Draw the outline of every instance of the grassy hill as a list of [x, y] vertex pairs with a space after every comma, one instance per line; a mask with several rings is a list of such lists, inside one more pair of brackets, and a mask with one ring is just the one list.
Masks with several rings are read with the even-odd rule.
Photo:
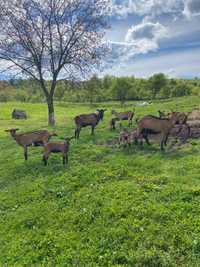
[[[143, 149], [134, 147], [130, 150], [110, 148], [105, 145], [106, 141], [118, 135], [118, 131], [113, 133], [109, 131], [108, 126], [110, 111], [113, 107], [120, 109], [117, 103], [100, 104], [95, 107], [85, 105], [57, 104], [56, 109], [57, 126], [53, 129], [59, 134], [56, 139], [73, 135], [74, 131], [73, 117], [77, 114], [94, 111], [96, 107], [107, 107], [108, 111], [103, 122], [97, 127], [95, 138], [90, 137], [90, 128], [83, 129], [79, 141], [72, 141], [68, 167], [63, 167], [60, 155], [52, 155], [49, 161], [49, 165], [45, 167], [42, 162], [42, 148], [29, 148], [29, 161], [24, 162], [22, 149], [15, 142], [4, 130], [16, 126], [23, 132], [29, 130], [47, 128], [46, 104], [33, 104], [7, 103], [0, 105], [0, 266], [78, 266], [82, 267], [109, 266], [200, 266], [200, 140], [192, 140], [182, 147], [176, 148], [172, 147], [167, 149], [165, 153], [161, 153], [158, 145], [154, 144], [150, 148], [145, 145]], [[200, 97], [188, 97], [160, 102], [156, 102], [149, 106], [136, 108], [136, 118], [146, 114], [156, 114], [158, 109], [165, 110], [177, 108], [181, 111], [190, 111], [200, 103]], [[10, 119], [10, 113], [14, 107], [26, 110], [30, 117], [27, 121], [15, 121]]]

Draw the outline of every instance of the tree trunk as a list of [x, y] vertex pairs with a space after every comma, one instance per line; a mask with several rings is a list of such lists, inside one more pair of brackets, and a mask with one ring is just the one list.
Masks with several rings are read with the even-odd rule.
[[48, 123], [50, 126], [54, 126], [55, 124], [54, 109], [53, 97], [49, 97], [48, 101], [47, 99], [48, 109]]

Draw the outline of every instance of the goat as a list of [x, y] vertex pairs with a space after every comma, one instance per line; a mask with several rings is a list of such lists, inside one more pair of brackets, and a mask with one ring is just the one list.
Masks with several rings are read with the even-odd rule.
[[127, 129], [122, 129], [124, 130], [120, 132], [119, 138], [118, 142], [119, 146], [123, 145], [123, 147], [131, 146], [130, 133]]
[[118, 112], [117, 113], [114, 109], [113, 111], [112, 109], [111, 114], [115, 116], [115, 118], [117, 118], [120, 122], [120, 128], [121, 126], [121, 121], [126, 120], [128, 120], [128, 126], [130, 127], [132, 124], [132, 120], [134, 115], [134, 111]]
[[27, 116], [25, 111], [21, 110], [14, 109], [12, 113], [12, 118], [15, 119], [27, 119]]
[[130, 147], [132, 143], [137, 144], [138, 144], [139, 141], [141, 146], [143, 143], [143, 135], [141, 134], [139, 134], [138, 129], [133, 129], [129, 131], [130, 130], [124, 129], [120, 134], [118, 143], [119, 143], [120, 146], [121, 144], [125, 147], [129, 146]]
[[16, 131], [20, 129], [8, 129], [10, 130], [5, 130], [6, 132], [10, 132], [10, 134], [17, 143], [18, 144], [24, 148], [24, 157], [26, 161], [28, 158], [28, 147], [33, 145], [36, 146], [42, 146], [49, 141], [52, 136], [56, 136], [56, 134], [54, 133], [50, 133], [46, 130], [42, 130], [17, 134]]
[[140, 137], [141, 133], [147, 144], [150, 144], [148, 139], [148, 135], [151, 134], [161, 134], [161, 142], [160, 144], [161, 150], [164, 150], [164, 144], [166, 147], [167, 143], [168, 137], [172, 128], [176, 124], [178, 119], [175, 113], [172, 113], [171, 117], [168, 119], [162, 119], [154, 116], [150, 116], [150, 115], [144, 117], [139, 121], [138, 128], [138, 133]]
[[101, 119], [103, 121], [104, 113], [106, 110], [107, 109], [97, 109], [97, 112], [99, 113], [83, 114], [79, 115], [74, 118], [75, 123], [76, 125], [75, 134], [75, 138], [79, 139], [80, 132], [83, 126], [84, 127], [91, 126], [91, 134], [94, 135], [94, 130], [96, 126], [97, 126]]
[[68, 162], [68, 154], [70, 145], [70, 141], [76, 137], [73, 137], [69, 138], [65, 138], [65, 140], [63, 141], [56, 141], [52, 142], [52, 141], [45, 144], [44, 145], [43, 161], [45, 166], [47, 165], [48, 159], [50, 154], [53, 153], [62, 153], [63, 161], [63, 165], [67, 164]]

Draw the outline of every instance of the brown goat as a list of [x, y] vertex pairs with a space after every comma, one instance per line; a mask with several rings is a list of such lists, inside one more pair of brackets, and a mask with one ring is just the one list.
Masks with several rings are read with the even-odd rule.
[[13, 138], [17, 143], [18, 144], [24, 148], [24, 157], [26, 161], [28, 158], [28, 147], [31, 146], [42, 146], [49, 141], [51, 137], [57, 135], [54, 133], [50, 133], [46, 130], [42, 130], [17, 134], [16, 131], [20, 129], [10, 129], [5, 131], [10, 133]]
[[97, 126], [101, 119], [103, 121], [104, 113], [106, 110], [107, 109], [97, 109], [97, 112], [99, 113], [84, 114], [76, 116], [74, 119], [76, 125], [75, 134], [75, 138], [79, 139], [80, 132], [83, 126], [84, 127], [91, 126], [91, 134], [94, 135], [94, 130], [96, 126]]
[[132, 143], [137, 144], [138, 144], [139, 141], [140, 145], [144, 144], [143, 143], [143, 135], [139, 133], [138, 129], [131, 129], [130, 131], [126, 129], [125, 129], [120, 133], [119, 140], [119, 145], [123, 145], [125, 147], [129, 146], [130, 147]]
[[72, 137], [70, 138], [65, 138], [65, 140], [63, 141], [59, 141], [49, 142], [45, 144], [44, 145], [44, 149], [43, 160], [45, 165], [47, 165], [48, 159], [50, 154], [53, 153], [62, 153], [63, 161], [63, 165], [67, 164], [68, 162], [68, 155], [70, 144], [71, 139], [75, 138], [76, 137]]
[[126, 120], [128, 121], [128, 126], [130, 127], [132, 124], [132, 120], [134, 115], [134, 111], [118, 112], [117, 113], [114, 109], [113, 111], [112, 109], [111, 114], [115, 116], [115, 118], [117, 118], [120, 122], [120, 128], [121, 126], [121, 121]]
[[127, 129], [122, 129], [124, 130], [120, 132], [118, 143], [119, 143], [119, 146], [123, 145], [123, 147], [131, 146], [130, 133]]
[[161, 145], [161, 150], [164, 150], [164, 144], [166, 147], [167, 143], [168, 137], [172, 128], [176, 124], [178, 119], [175, 113], [173, 113], [170, 118], [171, 119], [163, 119], [153, 116], [146, 116], [142, 118], [139, 122], [138, 127], [138, 134], [140, 135], [142, 134], [144, 139], [145, 139], [147, 144], [150, 144], [148, 139], [148, 135], [151, 134], [161, 134], [161, 140], [160, 147]]

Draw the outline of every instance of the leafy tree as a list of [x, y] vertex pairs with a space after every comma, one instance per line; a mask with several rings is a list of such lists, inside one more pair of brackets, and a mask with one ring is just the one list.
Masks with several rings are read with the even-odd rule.
[[191, 87], [184, 82], [181, 82], [179, 83], [173, 88], [172, 95], [174, 97], [186, 96], [191, 94]]
[[[22, 77], [27, 76], [32, 78], [37, 81], [45, 96], [48, 107], [48, 121], [50, 125], [55, 125], [54, 110], [54, 98], [57, 82], [60, 78], [68, 78], [74, 76], [79, 76], [97, 65], [104, 51], [104, 45], [102, 45], [102, 39], [104, 35], [104, 30], [107, 26], [107, 18], [108, 4], [109, 0], [93, 0], [89, 1], [83, 0], [6, 0], [0, 2], [0, 18], [1, 32], [0, 53], [1, 65], [6, 66], [5, 71], [13, 73]], [[49, 82], [45, 82], [48, 78]]]
[[98, 95], [100, 88], [101, 90], [101, 82], [95, 74], [91, 79], [84, 83], [84, 87], [86, 92], [86, 96], [90, 103], [91, 105], [95, 100], [96, 97], [97, 99], [97, 93]]
[[154, 74], [149, 80], [150, 87], [152, 92], [152, 98], [155, 99], [157, 95], [160, 91], [167, 83], [167, 79], [163, 73], [158, 73], [160, 74]]
[[130, 84], [126, 77], [119, 77], [121, 78], [117, 78], [114, 84], [113, 89], [113, 94], [114, 98], [120, 101], [121, 103], [121, 105], [123, 105], [127, 99], [130, 88]]

